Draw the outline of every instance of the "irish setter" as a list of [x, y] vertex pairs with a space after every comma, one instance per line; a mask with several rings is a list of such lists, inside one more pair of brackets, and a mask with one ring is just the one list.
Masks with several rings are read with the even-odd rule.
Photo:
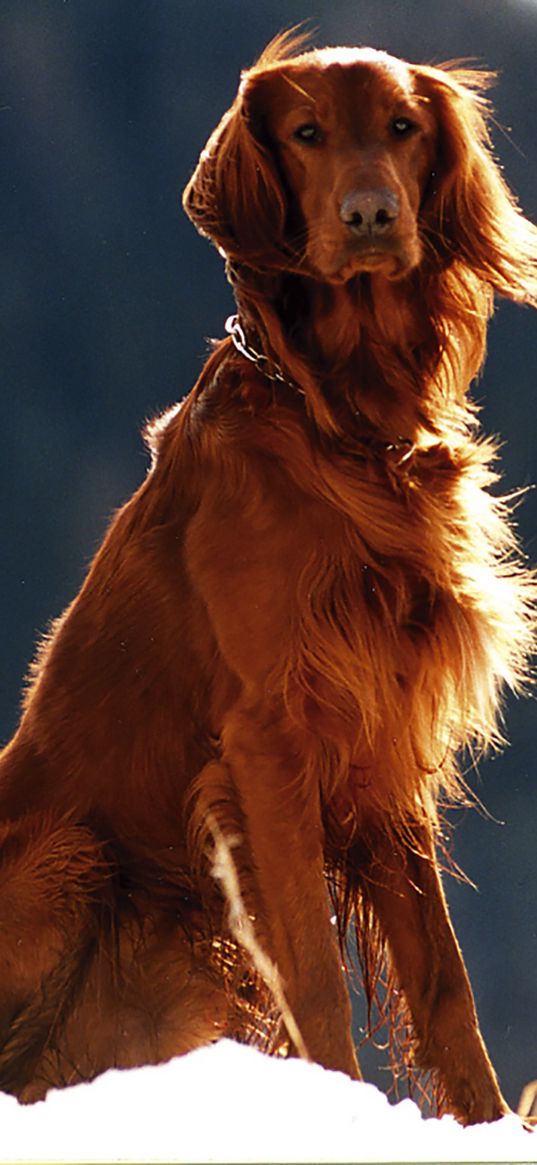
[[[205, 148], [183, 199], [188, 216], [225, 256], [238, 310], [187, 399], [148, 427], [152, 469], [135, 495], [116, 516], [79, 595], [42, 644], [29, 682], [20, 728], [1, 756], [1, 1086], [27, 1101], [115, 1066], [161, 1061], [227, 1034], [293, 1054], [298, 1048], [321, 1065], [359, 1077], [343, 963], [348, 926], [354, 921], [367, 994], [376, 995], [384, 950], [385, 1014], [403, 1016], [412, 1068], [431, 1074], [440, 1106], [467, 1122], [496, 1119], [507, 1110], [481, 1036], [465, 966], [449, 919], [437, 863], [438, 807], [465, 793], [456, 758], [496, 740], [499, 692], [522, 681], [532, 637], [533, 579], [518, 556], [505, 502], [492, 496], [494, 446], [479, 438], [467, 390], [481, 367], [494, 291], [521, 302], [536, 299], [537, 230], [524, 219], [491, 156], [482, 91], [488, 79], [472, 71], [415, 66], [363, 47], [308, 50], [290, 34], [277, 38], [242, 79], [236, 99]], [[231, 850], [243, 915], [278, 974], [288, 1025], [230, 922], [230, 899], [211, 871], [217, 833]]]

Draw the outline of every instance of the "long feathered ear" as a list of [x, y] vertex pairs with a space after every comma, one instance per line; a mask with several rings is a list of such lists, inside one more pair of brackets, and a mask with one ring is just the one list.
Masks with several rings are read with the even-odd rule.
[[286, 198], [274, 155], [269, 142], [263, 139], [262, 110], [265, 88], [270, 88], [271, 76], [245, 74], [236, 99], [210, 138], [183, 196], [184, 209], [199, 231], [213, 242], [225, 257], [259, 269], [280, 269], [288, 265], [289, 252], [285, 242]]
[[512, 299], [537, 304], [537, 228], [525, 218], [504, 180], [493, 155], [487, 121], [489, 109], [483, 90], [488, 87], [492, 75], [472, 70], [448, 67], [444, 69], [416, 68], [416, 87], [436, 116], [438, 127], [438, 156], [423, 210], [424, 227], [431, 247], [441, 265], [447, 265], [455, 260], [461, 261], [499, 293]]

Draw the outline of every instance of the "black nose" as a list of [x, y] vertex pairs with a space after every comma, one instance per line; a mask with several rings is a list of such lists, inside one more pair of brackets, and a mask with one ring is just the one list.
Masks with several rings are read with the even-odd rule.
[[377, 236], [387, 232], [397, 219], [399, 212], [399, 200], [396, 194], [387, 189], [353, 191], [344, 198], [340, 207], [340, 217], [343, 223], [355, 233], [361, 236]]

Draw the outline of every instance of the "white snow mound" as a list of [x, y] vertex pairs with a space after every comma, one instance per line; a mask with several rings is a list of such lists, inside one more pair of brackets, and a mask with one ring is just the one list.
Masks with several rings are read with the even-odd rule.
[[451, 1117], [423, 1120], [416, 1105], [408, 1099], [393, 1105], [371, 1084], [353, 1082], [345, 1076], [302, 1061], [272, 1059], [251, 1048], [225, 1040], [160, 1066], [121, 1071], [111, 1070], [91, 1083], [49, 1093], [45, 1101], [23, 1107], [13, 1098], [0, 1094], [0, 1161], [5, 1162], [138, 1162], [442, 1162], [537, 1162], [537, 1131], [528, 1134], [513, 1115], [492, 1124], [463, 1128]]

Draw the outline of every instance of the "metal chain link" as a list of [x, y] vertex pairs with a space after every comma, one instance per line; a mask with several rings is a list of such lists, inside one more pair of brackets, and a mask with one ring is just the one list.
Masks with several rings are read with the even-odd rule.
[[267, 356], [263, 352], [259, 352], [247, 343], [245, 334], [239, 319], [238, 315], [230, 315], [225, 322], [225, 331], [231, 338], [236, 348], [242, 355], [253, 363], [268, 379], [280, 382], [302, 393], [301, 389], [295, 384], [284, 376], [278, 366], [270, 362]]

